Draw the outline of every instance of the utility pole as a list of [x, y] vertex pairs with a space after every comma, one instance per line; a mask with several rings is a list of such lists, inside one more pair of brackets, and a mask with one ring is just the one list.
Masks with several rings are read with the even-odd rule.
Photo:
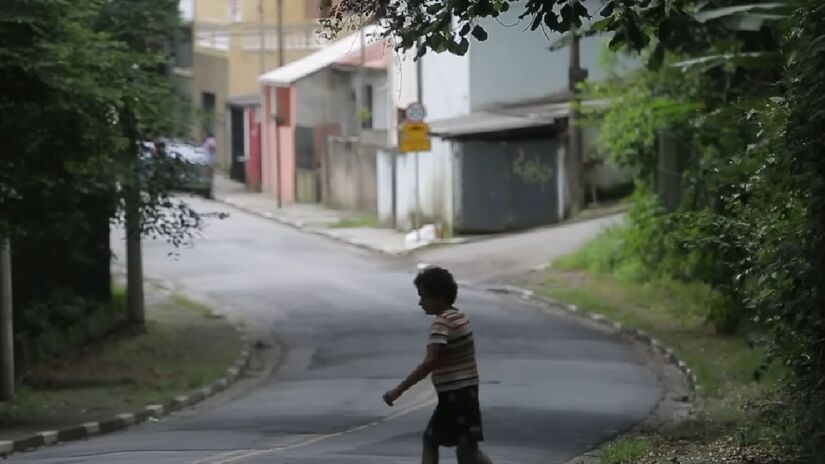
[[142, 252], [139, 203], [140, 199], [140, 192], [139, 187], [129, 187], [125, 204], [126, 252], [127, 276], [127, 317], [129, 323], [141, 327], [145, 321]]
[[365, 70], [366, 56], [365, 25], [362, 23], [359, 33], [360, 45], [360, 60], [356, 85], [356, 113], [358, 122], [357, 129], [357, 133], [360, 135], [363, 129], [363, 120], [360, 118], [364, 115], [362, 110], [366, 109], [366, 85]]
[[0, 244], [0, 349], [2, 353], [0, 362], [2, 362], [0, 376], [0, 401], [12, 401], [15, 397], [14, 353], [13, 330], [12, 283], [11, 251], [8, 237], [4, 238]]
[[582, 133], [579, 123], [578, 105], [580, 104], [580, 98], [578, 84], [586, 78], [586, 71], [580, 68], [580, 56], [579, 35], [577, 30], [571, 30], [572, 42], [570, 46], [569, 87], [571, 94], [570, 110], [568, 122], [568, 152], [566, 158], [566, 165], [568, 176], [567, 189], [570, 200], [570, 216], [574, 215], [582, 209], [584, 201], [583, 154], [582, 147]]
[[265, 27], [264, 2], [263, 0], [259, 0], [258, 6], [259, 16], [259, 36], [260, 42], [259, 55], [259, 59], [260, 75], [264, 74], [266, 71], [266, 63], [265, 58], [266, 50]]
[[[279, 102], [277, 97], [278, 89], [276, 86], [275, 111], [276, 115], [275, 124], [275, 134], [276, 154], [275, 167], [276, 169], [277, 207], [282, 209], [282, 190], [281, 167], [281, 150], [280, 123], [280, 119], [283, 115], [277, 113]], [[280, 68], [285, 65], [284, 46], [283, 21], [283, 0], [277, 0], [276, 8], [277, 10], [277, 28], [278, 64]]]
[[[137, 326], [143, 326], [145, 321], [145, 307], [143, 279], [141, 232], [141, 214], [140, 210], [141, 198], [141, 190], [143, 186], [143, 175], [139, 152], [137, 123], [133, 112], [129, 108], [123, 113], [125, 134], [129, 142], [129, 149], [126, 155], [131, 170], [129, 174], [132, 178], [127, 180], [125, 188], [124, 209], [126, 237], [127, 293], [127, 319], [130, 324]], [[160, 146], [156, 145], [154, 150], [161, 150]]]
[[278, 64], [280, 68], [285, 65], [284, 45], [283, 22], [283, 0], [277, 0], [277, 18], [278, 40]]
[[[421, 239], [420, 234], [420, 206], [419, 165], [419, 152], [416, 150], [414, 159], [415, 167], [415, 213], [414, 218], [416, 234], [416, 241], [420, 242]], [[419, 56], [416, 60], [416, 73], [417, 99], [418, 103], [423, 105], [422, 99], [423, 97], [423, 75], [422, 62], [423, 56]], [[417, 43], [420, 48], [422, 45], [420, 39]]]

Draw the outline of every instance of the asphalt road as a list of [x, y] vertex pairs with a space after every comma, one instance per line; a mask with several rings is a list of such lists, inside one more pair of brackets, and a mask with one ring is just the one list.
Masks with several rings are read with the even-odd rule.
[[[226, 464], [230, 463], [321, 464], [419, 463], [420, 437], [433, 406], [432, 387], [424, 381], [394, 408], [385, 407], [380, 394], [395, 385], [422, 358], [430, 321], [418, 307], [412, 282], [416, 260], [381, 257], [195, 198], [191, 203], [199, 209], [231, 212], [229, 219], [212, 221], [193, 248], [179, 250], [177, 258], [169, 258], [170, 247], [160, 241], [144, 243], [146, 274], [168, 280], [220, 303], [257, 330], [275, 335], [283, 349], [283, 364], [246, 394], [107, 436], [12, 456], [8, 462], [49, 463], [153, 463]], [[484, 448], [496, 463], [547, 464], [563, 462], [644, 418], [660, 398], [661, 387], [656, 377], [623, 341], [563, 317], [548, 315], [532, 303], [478, 289], [461, 288], [457, 305], [470, 315], [476, 334], [482, 386], [481, 397], [486, 439]], [[452, 256], [470, 270], [471, 257]], [[442, 462], [456, 462], [452, 454], [445, 450]], [[481, 242], [468, 249], [470, 254], [481, 253]], [[486, 270], [484, 280], [493, 278]]]

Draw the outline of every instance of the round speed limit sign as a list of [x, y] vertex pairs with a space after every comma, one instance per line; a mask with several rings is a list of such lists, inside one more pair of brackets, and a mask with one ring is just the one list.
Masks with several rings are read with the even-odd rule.
[[416, 102], [409, 105], [406, 110], [405, 113], [406, 120], [413, 122], [420, 122], [424, 120], [426, 116], [426, 111], [424, 106], [420, 103]]

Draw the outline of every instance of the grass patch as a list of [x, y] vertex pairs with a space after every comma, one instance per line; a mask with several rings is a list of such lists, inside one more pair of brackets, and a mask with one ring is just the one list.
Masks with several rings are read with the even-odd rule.
[[601, 458], [601, 464], [633, 464], [643, 456], [649, 452], [650, 446], [646, 441], [635, 437], [627, 437], [618, 439], [608, 444], [603, 451]]
[[170, 298], [170, 303], [175, 305], [182, 309], [191, 311], [207, 318], [221, 318], [224, 317], [214, 312], [212, 308], [208, 306], [189, 299], [182, 295], [174, 294]]
[[[696, 418], [658, 436], [643, 438], [655, 454], [664, 454], [678, 445], [680, 463], [693, 462], [689, 459], [690, 453], [703, 454], [708, 448], [743, 447], [760, 442], [773, 431], [762, 419], [763, 407], [775, 392], [781, 372], [780, 368], [772, 365], [757, 382], [756, 374], [765, 359], [764, 353], [751, 342], [748, 334], [728, 336], [718, 334], [707, 320], [708, 308], [719, 303], [719, 296], [703, 283], [687, 283], [665, 278], [639, 279], [645, 273], [639, 266], [622, 262], [620, 233], [608, 231], [576, 252], [555, 262], [540, 281], [532, 285], [540, 294], [576, 305], [585, 311], [600, 313], [611, 319], [651, 334], [673, 349], [695, 372], [703, 391], [701, 401], [702, 409]], [[618, 441], [609, 447], [604, 463], [639, 462], [667, 462], [646, 460], [626, 461], [620, 460], [642, 447], [636, 439]], [[699, 462], [747, 462], [735, 459], [728, 461], [694, 461]], [[718, 459], [727, 459], [722, 451]]]
[[16, 401], [0, 404], [0, 439], [11, 439], [36, 431], [54, 429], [83, 422], [100, 420], [122, 412], [129, 412], [153, 403], [166, 403], [175, 396], [205, 385], [221, 376], [237, 357], [242, 347], [236, 332], [226, 321], [207, 316], [212, 313], [205, 307], [177, 295], [147, 305], [147, 330], [137, 331], [125, 328], [74, 353], [56, 361], [33, 369], [18, 388]]
[[341, 219], [337, 222], [330, 225], [329, 228], [374, 228], [379, 227], [379, 222], [376, 216], [369, 215], [367, 216], [362, 216], [358, 217]]

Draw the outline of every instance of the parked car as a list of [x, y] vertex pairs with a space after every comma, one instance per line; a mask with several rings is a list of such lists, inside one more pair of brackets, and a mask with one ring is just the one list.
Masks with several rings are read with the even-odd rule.
[[191, 192], [211, 199], [213, 195], [213, 166], [205, 149], [190, 142], [170, 139], [160, 141], [157, 145], [153, 142], [142, 142], [141, 156], [148, 167], [159, 164], [149, 161], [154, 159], [162, 152], [170, 163], [164, 163], [164, 173], [169, 173], [168, 188], [178, 191]]

